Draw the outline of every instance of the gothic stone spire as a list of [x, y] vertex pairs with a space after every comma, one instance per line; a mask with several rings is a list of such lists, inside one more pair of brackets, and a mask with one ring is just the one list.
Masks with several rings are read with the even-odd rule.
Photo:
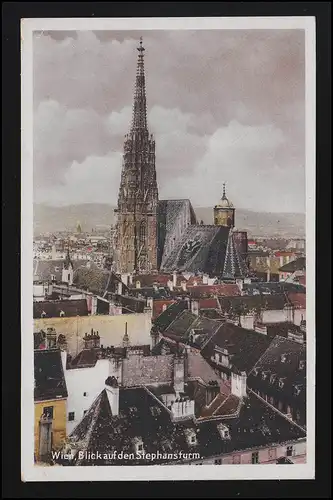
[[141, 38], [138, 49], [138, 56], [133, 108], [133, 115], [129, 133], [125, 136], [123, 162], [118, 200], [117, 215], [117, 248], [116, 263], [117, 271], [123, 273], [130, 272], [151, 271], [157, 268], [157, 227], [156, 217], [158, 197], [155, 164], [155, 141], [148, 131], [144, 63], [144, 48]]

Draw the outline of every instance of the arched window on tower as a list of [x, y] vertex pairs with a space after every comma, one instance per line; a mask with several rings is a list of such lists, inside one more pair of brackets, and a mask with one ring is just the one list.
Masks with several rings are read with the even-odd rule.
[[140, 243], [145, 243], [146, 237], [146, 225], [144, 221], [142, 221], [140, 225]]
[[232, 226], [232, 218], [229, 216], [227, 219], [227, 226], [230, 227]]

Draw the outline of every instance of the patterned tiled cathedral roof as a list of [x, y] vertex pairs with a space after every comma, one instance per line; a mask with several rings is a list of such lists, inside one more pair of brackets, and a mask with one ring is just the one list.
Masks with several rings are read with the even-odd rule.
[[217, 276], [222, 274], [225, 258], [228, 240], [229, 228], [221, 226], [189, 225], [178, 240], [176, 240], [174, 248], [164, 260], [161, 269], [166, 272], [170, 272], [176, 270], [183, 272], [202, 272]]
[[248, 270], [245, 262], [240, 254], [234, 238], [233, 230], [231, 229], [228, 236], [228, 240], [225, 258], [224, 262], [223, 273], [222, 278], [226, 279], [245, 278], [248, 274]]
[[158, 263], [162, 268], [170, 254], [186, 229], [188, 225], [196, 224], [196, 217], [192, 206], [190, 200], [186, 199], [181, 199], [177, 200], [160, 200], [158, 203], [157, 215], [158, 231]]

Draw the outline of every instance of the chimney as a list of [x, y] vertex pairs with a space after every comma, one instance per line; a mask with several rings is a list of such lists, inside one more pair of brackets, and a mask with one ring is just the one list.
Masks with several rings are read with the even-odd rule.
[[242, 315], [240, 318], [240, 324], [242, 328], [250, 330], [254, 330], [254, 314], [250, 313], [248, 314]]
[[186, 281], [182, 281], [181, 284], [182, 290], [185, 291], [186, 291], [187, 287], [186, 285]]
[[176, 287], [177, 285], [177, 274], [174, 270], [172, 277], [173, 278], [172, 281], [173, 287]]
[[64, 374], [66, 374], [67, 358], [67, 352], [66, 350], [62, 350], [60, 351], [61, 355], [62, 366]]
[[52, 260], [56, 260], [57, 258], [57, 256], [56, 247], [54, 243], [52, 246], [52, 251], [51, 256]]
[[270, 268], [268, 268], [267, 271], [267, 282], [270, 282], [270, 274], [271, 276]]
[[185, 375], [185, 357], [182, 355], [177, 354], [174, 358], [174, 372], [173, 376], [174, 380], [174, 390], [177, 396], [178, 397], [180, 393], [184, 393]]
[[56, 342], [56, 332], [54, 328], [47, 328], [46, 337], [46, 349], [54, 349], [57, 347]]
[[209, 406], [211, 403], [220, 392], [220, 388], [217, 381], [210, 381], [206, 386], [206, 406]]
[[123, 273], [125, 274], [121, 274], [121, 278], [122, 284], [123, 282], [125, 286], [129, 286], [128, 285], [129, 274], [127, 273]]
[[171, 409], [172, 419], [173, 421], [178, 420], [183, 420], [192, 419], [195, 417], [194, 400], [190, 400], [187, 396], [182, 398], [178, 398], [172, 402]]
[[236, 283], [240, 291], [244, 290], [243, 289], [243, 280], [241, 279], [236, 279]]
[[191, 312], [196, 315], [198, 316], [199, 314], [199, 302], [196, 300], [192, 300], [191, 303]]
[[129, 274], [129, 284], [132, 285], [133, 283], [133, 274]]
[[247, 396], [247, 379], [246, 372], [241, 372], [240, 374], [232, 372], [231, 383], [231, 393], [241, 399]]
[[96, 295], [93, 295], [91, 299], [91, 315], [96, 315], [97, 313], [97, 305], [98, 299]]
[[167, 285], [170, 291], [173, 291], [174, 287], [174, 285], [173, 281], [169, 280], [168, 279]]
[[117, 288], [117, 293], [118, 295], [122, 295], [123, 282], [121, 280], [119, 283], [118, 281]]
[[117, 380], [114, 376], [109, 376], [105, 381], [105, 388], [110, 406], [112, 416], [118, 416], [119, 414], [119, 386]]
[[153, 307], [153, 299], [154, 298], [151, 297], [147, 298], [147, 308], [151, 309], [152, 311]]
[[204, 274], [202, 278], [202, 281], [204, 285], [208, 285], [209, 276], [206, 274]]

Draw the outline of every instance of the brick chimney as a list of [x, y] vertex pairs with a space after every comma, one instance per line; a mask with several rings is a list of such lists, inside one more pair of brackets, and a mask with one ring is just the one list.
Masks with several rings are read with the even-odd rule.
[[98, 331], [94, 332], [92, 328], [90, 334], [86, 333], [83, 339], [84, 341], [84, 348], [87, 349], [99, 348], [100, 346], [100, 337]]
[[174, 390], [177, 396], [178, 397], [180, 393], [184, 393], [185, 377], [185, 359], [184, 355], [180, 354], [176, 354], [174, 358], [174, 371], [173, 376], [174, 380]]

